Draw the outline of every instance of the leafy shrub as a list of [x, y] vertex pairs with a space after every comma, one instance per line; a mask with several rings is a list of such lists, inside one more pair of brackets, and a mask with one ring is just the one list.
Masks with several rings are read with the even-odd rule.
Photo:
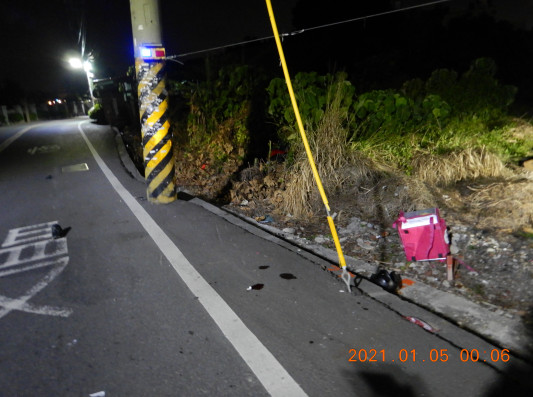
[[[369, 157], [384, 168], [397, 168], [408, 174], [415, 172], [419, 175], [424, 166], [423, 159], [431, 159], [437, 164], [440, 157], [447, 159], [444, 163], [465, 161], [479, 156], [481, 165], [494, 154], [504, 161], [524, 152], [524, 144], [518, 140], [511, 141], [506, 132], [508, 123], [507, 109], [514, 99], [516, 88], [499, 83], [495, 77], [496, 65], [489, 59], [475, 60], [468, 71], [462, 74], [448, 69], [437, 69], [426, 80], [416, 79], [405, 82], [401, 89], [377, 90], [356, 95], [355, 88], [343, 73], [322, 75], [315, 73], [297, 73], [292, 82], [300, 114], [311, 145], [317, 148], [317, 160], [320, 156], [343, 158], [349, 155], [338, 150], [338, 142], [345, 140], [347, 150], [362, 152], [363, 157]], [[203, 157], [200, 166], [208, 160], [221, 169], [231, 161], [246, 156], [250, 137], [249, 124], [253, 98], [257, 98], [257, 90], [266, 87], [258, 74], [246, 66], [222, 67], [216, 80], [203, 82], [169, 82], [169, 92], [187, 104], [180, 137], [189, 141], [182, 149], [193, 156]], [[272, 79], [266, 88], [267, 100], [264, 110], [277, 129], [278, 144], [288, 151], [288, 165], [298, 165], [300, 158], [300, 138], [295, 115], [284, 78]], [[334, 163], [329, 169], [336, 169], [338, 163]], [[338, 138], [334, 146], [332, 136]], [[330, 153], [335, 147], [335, 157]], [[470, 175], [476, 175], [476, 171], [470, 171]]]
[[468, 116], [475, 114], [486, 122], [492, 124], [503, 118], [509, 106], [513, 103], [517, 90], [514, 86], [500, 84], [495, 77], [496, 66], [493, 60], [488, 58], [479, 58], [472, 63], [469, 70], [459, 78], [457, 72], [444, 69], [434, 71], [425, 86], [426, 93], [439, 95], [452, 106], [453, 114], [459, 117]]
[[[292, 83], [299, 111], [305, 130], [316, 128], [321, 121], [328, 105], [336, 96], [338, 103], [338, 110], [347, 118], [355, 96], [355, 88], [346, 78], [346, 74], [340, 73], [334, 75], [328, 74], [320, 77], [316, 72], [306, 73], [297, 73]], [[269, 96], [269, 103], [267, 111], [271, 119], [278, 128], [278, 137], [282, 146], [289, 146], [300, 139], [295, 115], [286, 84], [285, 79], [275, 77], [266, 88]]]
[[437, 124], [441, 127], [441, 123], [445, 121], [450, 114], [450, 106], [437, 95], [428, 95], [421, 100], [414, 100], [400, 93], [393, 90], [379, 90], [362, 94], [354, 105], [353, 111], [356, 116], [355, 123], [359, 123], [359, 129], [357, 125], [353, 125], [353, 129], [359, 132], [353, 137], [358, 139], [366, 137], [379, 131], [386, 134], [389, 132], [396, 134], [403, 135], [410, 131], [418, 129], [422, 126]]
[[352, 143], [354, 147], [365, 152], [372, 157], [398, 167], [410, 174], [412, 167], [412, 159], [430, 155], [443, 155], [448, 156], [466, 149], [482, 148], [495, 154], [505, 161], [524, 151], [521, 142], [510, 142], [504, 131], [504, 126], [510, 122], [507, 113], [508, 106], [513, 102], [516, 91], [515, 87], [500, 84], [495, 77], [496, 66], [491, 59], [481, 58], [473, 62], [469, 70], [460, 76], [456, 71], [445, 69], [435, 70], [427, 80], [416, 79], [407, 81], [399, 92], [392, 90], [364, 93], [359, 97], [354, 109], [359, 124], [353, 127]]
[[88, 112], [88, 116], [95, 121], [100, 124], [105, 122], [105, 113], [103, 108], [101, 104], [100, 103], [96, 103]]
[[232, 124], [230, 141], [238, 147], [244, 148], [249, 140], [249, 132], [247, 126], [247, 119], [251, 98], [255, 88], [259, 83], [260, 79], [252, 73], [248, 66], [228, 66], [221, 69], [216, 80], [203, 82], [183, 82], [169, 81], [171, 95], [178, 95], [186, 101], [189, 107], [187, 122], [187, 132], [192, 145], [202, 145], [208, 142], [219, 132], [221, 125], [229, 122]]

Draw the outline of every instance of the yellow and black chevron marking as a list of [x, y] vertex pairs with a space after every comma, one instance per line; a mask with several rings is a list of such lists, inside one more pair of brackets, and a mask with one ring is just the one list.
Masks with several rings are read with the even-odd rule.
[[138, 95], [140, 106], [140, 115], [145, 173], [145, 178], [148, 184], [147, 193], [148, 201], [159, 203], [169, 203], [176, 199], [175, 187], [173, 179], [174, 175], [174, 164], [171, 137], [170, 124], [168, 118], [168, 94], [165, 87], [164, 62], [153, 62], [147, 63], [139, 57], [136, 61], [136, 68], [138, 83]]

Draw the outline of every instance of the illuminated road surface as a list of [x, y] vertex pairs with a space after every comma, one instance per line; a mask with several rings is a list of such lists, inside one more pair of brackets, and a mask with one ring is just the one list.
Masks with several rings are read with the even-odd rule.
[[[323, 269], [332, 265], [241, 223], [231, 216], [217, 214], [194, 199], [160, 206], [145, 201], [145, 184], [128, 175], [118, 157], [113, 130], [78, 119], [0, 128], [0, 395], [13, 396], [283, 396], [495, 396], [511, 392], [514, 386], [507, 374], [524, 375], [515, 357], [448, 323], [446, 339], [423, 330], [389, 308], [359, 292], [346, 293], [344, 284]], [[50, 227], [57, 222], [66, 230], [63, 236], [54, 236]], [[413, 306], [413, 313], [426, 318], [433, 316]], [[481, 357], [474, 363], [475, 349]]]

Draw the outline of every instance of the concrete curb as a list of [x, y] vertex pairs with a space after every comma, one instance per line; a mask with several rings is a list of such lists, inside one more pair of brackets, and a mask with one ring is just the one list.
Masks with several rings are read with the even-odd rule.
[[[529, 361], [532, 348], [532, 341], [528, 340], [526, 328], [520, 319], [509, 317], [505, 313], [495, 312], [460, 296], [436, 289], [428, 285], [418, 281], [401, 289], [398, 295], [389, 293], [367, 280], [376, 269], [375, 265], [347, 256], [347, 268], [358, 276], [362, 276], [365, 280], [359, 280], [358, 288], [376, 300], [388, 306], [402, 316], [418, 316], [438, 330], [438, 335], [444, 339], [451, 340], [458, 331], [456, 325], [466, 332], [485, 340], [487, 344], [485, 349], [490, 349], [490, 345], [508, 349], [514, 354]], [[294, 245], [298, 249], [307, 251], [327, 260], [332, 263], [338, 263], [338, 257], [336, 251], [315, 244], [269, 225], [261, 224], [250, 218], [229, 210], [221, 209], [195, 197], [191, 202], [257, 235], [277, 243], [283, 242]], [[480, 351], [480, 340], [476, 339], [473, 345], [463, 347], [469, 349], [476, 348]], [[413, 304], [417, 306], [419, 310], [413, 308]]]
[[120, 160], [125, 169], [130, 176], [134, 179], [141, 182], [145, 181], [140, 174], [129, 155], [123, 141], [119, 130], [115, 127], [111, 127], [115, 134], [115, 141]]

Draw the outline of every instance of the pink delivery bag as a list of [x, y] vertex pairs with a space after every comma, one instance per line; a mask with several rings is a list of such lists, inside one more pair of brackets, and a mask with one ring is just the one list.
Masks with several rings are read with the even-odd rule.
[[412, 212], [400, 213], [398, 218], [392, 226], [397, 228], [405, 253], [407, 261], [439, 260], [444, 261], [449, 253], [449, 241], [445, 221], [440, 218], [438, 207], [430, 209], [422, 210]]

